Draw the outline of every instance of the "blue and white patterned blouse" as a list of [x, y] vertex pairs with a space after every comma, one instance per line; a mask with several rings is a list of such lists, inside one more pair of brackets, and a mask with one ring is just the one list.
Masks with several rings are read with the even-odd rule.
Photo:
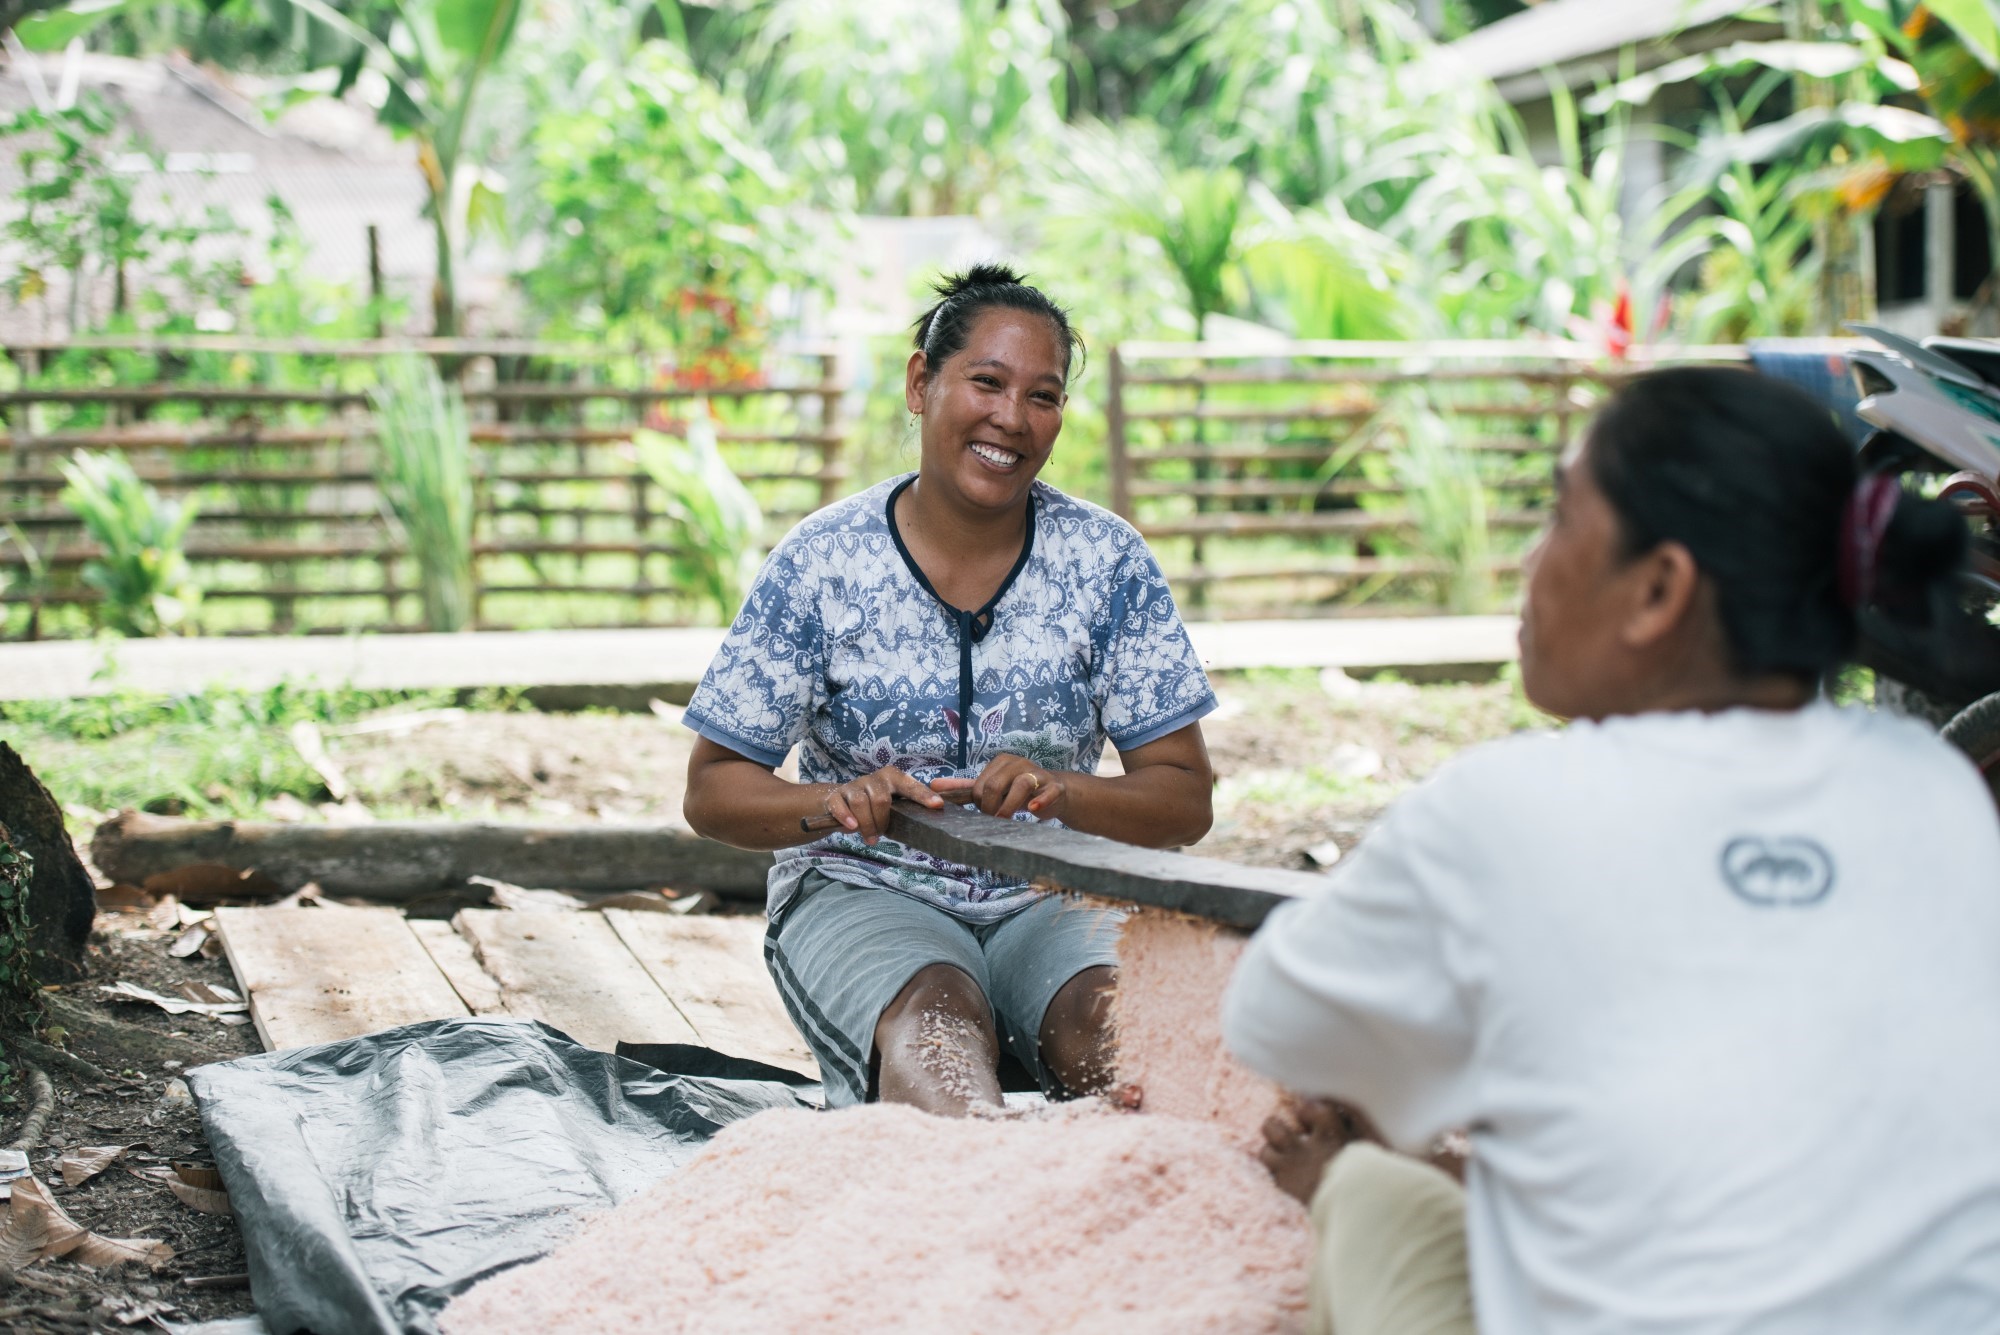
[[[950, 609], [935, 596], [905, 551], [889, 517], [894, 498], [912, 479], [907, 476], [885, 482], [804, 519], [772, 552], [685, 713], [687, 726], [722, 746], [773, 768], [799, 743], [801, 782], [844, 782], [893, 764], [920, 780], [975, 775], [999, 752], [1019, 753], [1045, 769], [1094, 773], [1106, 738], [1128, 751], [1203, 718], [1217, 703], [1158, 566], [1133, 527], [1109, 512], [1038, 482], [1032, 487], [1030, 541], [996, 599], [976, 615]], [[951, 863], [885, 838], [872, 848], [843, 830], [813, 844], [779, 851], [769, 880], [768, 911], [778, 913], [810, 870], [849, 884], [884, 886], [936, 905], [968, 922], [992, 922], [1032, 902], [1038, 893], [1026, 884]]]

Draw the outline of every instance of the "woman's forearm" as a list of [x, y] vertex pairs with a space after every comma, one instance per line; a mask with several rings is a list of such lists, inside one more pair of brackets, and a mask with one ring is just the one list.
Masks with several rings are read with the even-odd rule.
[[1070, 828], [1140, 846], [1158, 848], [1182, 846], [1195, 843], [1207, 833], [1212, 822], [1211, 780], [1208, 772], [1160, 762], [1116, 776], [1063, 774], [1065, 793], [1060, 820]]
[[830, 784], [799, 784], [781, 778], [755, 762], [744, 757], [704, 758], [698, 753], [691, 767], [682, 811], [691, 828], [701, 835], [736, 847], [763, 851], [795, 846], [823, 837], [823, 833], [802, 830], [801, 819], [823, 815]]

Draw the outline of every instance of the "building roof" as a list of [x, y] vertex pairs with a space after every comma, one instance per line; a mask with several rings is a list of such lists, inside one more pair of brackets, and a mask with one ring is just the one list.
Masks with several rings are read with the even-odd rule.
[[[135, 195], [142, 214], [161, 222], [202, 217], [213, 205], [229, 213], [241, 235], [229, 245], [256, 265], [270, 231], [269, 197], [283, 200], [307, 244], [312, 275], [367, 290], [367, 227], [377, 226], [385, 286], [409, 300], [413, 315], [426, 322], [435, 259], [431, 228], [424, 215], [426, 192], [412, 145], [390, 137], [368, 109], [319, 97], [273, 120], [264, 116], [255, 80], [230, 80], [181, 59], [141, 61], [89, 53], [10, 60], [0, 71], [0, 117], [90, 91], [105, 100], [125, 127], [151, 144], [162, 159], [158, 166], [139, 155], [119, 167], [139, 178]], [[0, 143], [0, 216], [13, 212], [21, 181], [15, 146]], [[48, 335], [35, 313], [0, 305], [0, 338]], [[108, 286], [100, 281], [88, 300], [100, 312], [109, 302]]]
[[1445, 47], [1446, 53], [1472, 74], [1494, 82], [1509, 102], [1529, 101], [1548, 92], [1544, 71], [1556, 70], [1566, 86], [1575, 87], [1618, 77], [1620, 52], [1631, 50], [1637, 73], [1669, 60], [1747, 38], [1778, 35], [1781, 28], [1772, 3], [1753, 0], [1546, 0], [1524, 11], [1483, 27]]

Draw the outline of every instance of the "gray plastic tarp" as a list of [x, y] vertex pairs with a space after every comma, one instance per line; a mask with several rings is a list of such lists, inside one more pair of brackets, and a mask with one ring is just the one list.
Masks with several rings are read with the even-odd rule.
[[565, 1237], [584, 1216], [610, 1208], [673, 1171], [722, 1126], [768, 1108], [811, 1106], [804, 1090], [773, 1080], [673, 1074], [583, 1046], [542, 1023], [488, 1018], [420, 1023], [342, 1042], [265, 1054], [198, 1068], [187, 1076], [242, 1231], [255, 1306], [273, 1335], [392, 1335], [436, 1332], [438, 1314], [450, 1298], [488, 1275], [538, 1256]]

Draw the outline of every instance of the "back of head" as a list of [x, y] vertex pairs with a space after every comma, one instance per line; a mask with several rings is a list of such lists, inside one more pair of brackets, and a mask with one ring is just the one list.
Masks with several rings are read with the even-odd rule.
[[1047, 319], [1063, 349], [1063, 377], [1068, 378], [1073, 356], [1083, 350], [1082, 339], [1073, 328], [1068, 312], [1008, 266], [989, 262], [974, 266], [961, 273], [944, 275], [932, 288], [939, 298], [916, 322], [914, 343], [933, 372], [966, 346], [973, 325], [981, 313], [995, 309], [1017, 310]]
[[1780, 673], [1818, 680], [1836, 670], [1855, 651], [1858, 605], [1869, 602], [1908, 621], [1937, 616], [1967, 549], [1965, 525], [1949, 505], [1885, 489], [1877, 516], [1857, 516], [1857, 467], [1853, 451], [1825, 406], [1792, 386], [1735, 368], [1687, 366], [1640, 375], [1614, 397], [1593, 425], [1588, 456], [1594, 480], [1619, 516], [1626, 552], [1635, 555], [1668, 540], [1685, 546], [1715, 588], [1718, 612], [1737, 672], [1747, 676]]

